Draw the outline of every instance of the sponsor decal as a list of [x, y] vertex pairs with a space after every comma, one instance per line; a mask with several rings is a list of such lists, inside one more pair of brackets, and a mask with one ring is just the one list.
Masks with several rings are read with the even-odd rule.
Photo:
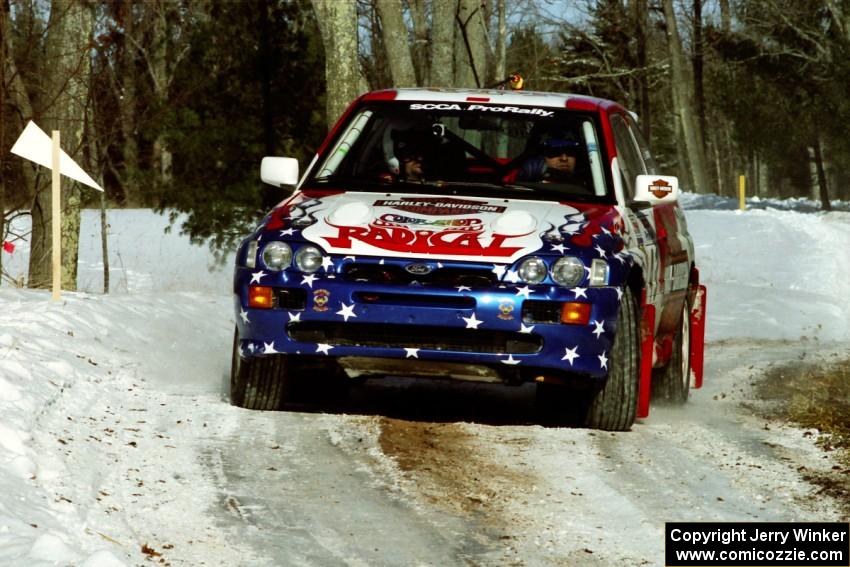
[[403, 198], [394, 200], [378, 200], [374, 202], [374, 206], [381, 206], [416, 214], [435, 216], [443, 216], [463, 214], [488, 213], [501, 213], [505, 211], [506, 207], [473, 201], [450, 198]]
[[541, 108], [532, 108], [512, 106], [499, 106], [476, 104], [465, 105], [454, 103], [412, 103], [409, 108], [412, 110], [448, 110], [470, 112], [481, 112], [504, 113], [549, 117], [554, 115], [554, 111], [545, 110]]
[[652, 185], [649, 186], [649, 192], [659, 199], [664, 198], [672, 192], [672, 188], [670, 184], [663, 180], [659, 179], [652, 182]]
[[452, 228], [460, 230], [482, 230], [483, 222], [480, 218], [452, 219], [424, 219], [405, 216], [392, 213], [386, 213], [373, 223], [379, 226], [390, 226], [407, 225], [432, 226]]
[[401, 226], [388, 227], [371, 224], [367, 227], [351, 226], [338, 226], [327, 223], [338, 231], [336, 236], [326, 236], [322, 237], [331, 247], [341, 249], [351, 249], [353, 241], [359, 241], [379, 249], [407, 254], [426, 255], [485, 256], [499, 258], [509, 258], [523, 246], [506, 246], [507, 239], [522, 237], [527, 235], [510, 235], [494, 234], [489, 237], [489, 242], [482, 242], [483, 231], [475, 230], [460, 230], [452, 229], [440, 231], [430, 230], [414, 230]]
[[319, 312], [324, 312], [328, 310], [327, 304], [328, 304], [330, 296], [330, 291], [323, 289], [318, 289], [313, 292], [313, 310]]
[[513, 312], [515, 308], [514, 301], [510, 299], [504, 299], [500, 301], [498, 308], [499, 310], [498, 318], [505, 320], [513, 320], [514, 318]]

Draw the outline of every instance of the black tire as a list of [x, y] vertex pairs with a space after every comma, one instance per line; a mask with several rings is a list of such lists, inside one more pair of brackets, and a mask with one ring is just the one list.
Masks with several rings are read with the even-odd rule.
[[631, 289], [625, 288], [618, 312], [618, 327], [609, 358], [610, 364], [609, 374], [604, 386], [593, 398], [586, 419], [586, 425], [593, 428], [611, 431], [628, 431], [635, 421], [639, 380], [640, 358], [640, 340], [638, 311]]
[[690, 386], [690, 330], [689, 307], [686, 301], [683, 308], [682, 319], [673, 342], [671, 358], [667, 365], [653, 375], [652, 388], [653, 398], [672, 405], [682, 405], [688, 401]]
[[278, 354], [243, 360], [239, 354], [238, 329], [234, 335], [231, 371], [231, 404], [248, 409], [273, 411], [280, 409], [287, 399], [287, 395], [291, 388], [292, 379], [291, 364], [286, 355]]

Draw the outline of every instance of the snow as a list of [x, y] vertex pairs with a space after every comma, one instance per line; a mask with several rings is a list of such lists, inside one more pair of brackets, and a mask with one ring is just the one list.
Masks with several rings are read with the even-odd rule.
[[[54, 304], [48, 292], [14, 288], [4, 281], [0, 295], [0, 564], [15, 566], [76, 565], [102, 567], [167, 562], [173, 565], [322, 564], [445, 564], [460, 556], [491, 566], [520, 558], [562, 558], [586, 565], [658, 563], [663, 555], [659, 529], [664, 520], [839, 519], [832, 503], [799, 504], [812, 488], [792, 472], [794, 463], [828, 466], [810, 437], [787, 425], [765, 430], [758, 418], [735, 410], [760, 369], [800, 356], [842, 351], [850, 340], [850, 205], [836, 202], [836, 212], [820, 213], [811, 202], [750, 201], [752, 208], [740, 214], [725, 198], [684, 195], [688, 223], [695, 240], [701, 279], [709, 287], [707, 381], [685, 409], [660, 408], [626, 435], [550, 428], [526, 424], [527, 391], [510, 394], [477, 386], [451, 393], [465, 410], [480, 405], [501, 416], [509, 406], [507, 426], [484, 420], [437, 425], [363, 415], [245, 412], [227, 404], [230, 348], [232, 337], [231, 259], [216, 266], [208, 249], [191, 244], [178, 230], [165, 234], [168, 218], [145, 210], [109, 211], [111, 295], [103, 295], [99, 212], [83, 212], [78, 289]], [[382, 435], [415, 428], [425, 437], [452, 434], [469, 461], [493, 469], [488, 485], [448, 487], [446, 478], [411, 465], [381, 446]], [[457, 518], [469, 508], [447, 508], [439, 502], [460, 494], [511, 521], [487, 525], [481, 514], [470, 525]], [[28, 249], [19, 243], [14, 255], [3, 253], [3, 267], [16, 279], [25, 273]], [[444, 400], [443, 391], [413, 386], [381, 393], [391, 399], [411, 391], [418, 409], [431, 396]], [[456, 462], [458, 478], [464, 478], [464, 462]]]

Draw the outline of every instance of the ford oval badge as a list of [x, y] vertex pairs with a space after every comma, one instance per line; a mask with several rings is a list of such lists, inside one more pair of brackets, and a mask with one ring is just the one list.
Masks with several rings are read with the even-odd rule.
[[416, 275], [424, 275], [430, 273], [432, 270], [432, 268], [426, 264], [420, 263], [413, 263], [405, 266], [405, 270], [410, 273]]

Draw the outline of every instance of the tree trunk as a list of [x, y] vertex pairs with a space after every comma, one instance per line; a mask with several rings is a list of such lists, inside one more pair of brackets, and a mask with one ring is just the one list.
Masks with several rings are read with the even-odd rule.
[[326, 106], [327, 110], [327, 121], [330, 127], [335, 123], [345, 109], [357, 96], [360, 79], [358, 55], [356, 3], [352, 2], [338, 2], [334, 0], [312, 0], [325, 49], [325, 73], [327, 84]]
[[123, 141], [122, 150], [124, 176], [121, 180], [125, 203], [129, 201], [134, 204], [138, 201], [139, 193], [136, 181], [139, 170], [135, 106], [137, 102], [136, 87], [137, 76], [136, 71], [136, 50], [133, 42], [137, 40], [135, 36], [137, 28], [135, 21], [134, 6], [129, 4], [119, 4], [118, 9], [124, 10], [124, 30], [125, 36], [121, 64], [121, 75], [118, 86], [120, 90], [118, 101], [118, 108], [121, 119], [121, 128]]
[[429, 43], [429, 28], [426, 16], [426, 4], [425, 0], [408, 0], [408, 5], [410, 10], [413, 29], [414, 42], [412, 49], [413, 61], [417, 78], [417, 84], [421, 86], [430, 86]]
[[486, 79], [487, 57], [486, 24], [484, 10], [481, 2], [477, 0], [459, 0], [456, 17], [458, 28], [458, 36], [456, 46], [455, 86], [479, 88], [483, 87]]
[[729, 34], [731, 31], [731, 13], [729, 0], [719, 0], [720, 11], [721, 15], [721, 29], [724, 34]]
[[703, 46], [702, 19], [702, 0], [693, 0], [693, 39], [694, 43], [693, 62], [694, 84], [694, 104], [699, 126], [699, 139], [704, 148], [706, 143], [705, 137], [706, 127], [706, 122], [703, 69], [704, 59]]
[[382, 25], [384, 43], [394, 86], [399, 87], [411, 87], [416, 86], [416, 77], [408, 39], [409, 33], [403, 17], [401, 0], [375, 0], [377, 9]]
[[496, 41], [494, 72], [494, 79], [498, 81], [504, 80], [507, 76], [506, 61], [507, 28], [506, 17], [506, 5], [505, 0], [498, 0], [497, 4], [498, 16], [498, 27]]
[[638, 123], [645, 140], [651, 140], [651, 113], [649, 84], [647, 68], [648, 60], [647, 49], [648, 8], [646, 0], [635, 0], [633, 7], [635, 12], [634, 17], [636, 41], [636, 59], [639, 70], [637, 77], [638, 91], [640, 102], [640, 114]]
[[[85, 111], [87, 102], [90, 70], [88, 59], [94, 20], [90, 11], [80, 0], [54, 0], [51, 6], [49, 31], [46, 42], [46, 54], [49, 67], [54, 72], [47, 84], [54, 105], [44, 112], [44, 124], [47, 130], [60, 129], [62, 144], [66, 152], [79, 163], [85, 126]], [[29, 287], [48, 288], [52, 280], [51, 260], [52, 256], [51, 228], [52, 222], [50, 185], [37, 191], [32, 208], [32, 240], [29, 271]], [[81, 196], [79, 184], [63, 179], [61, 206], [62, 265], [61, 269], [62, 289], [76, 291]]]
[[[154, 91], [158, 107], [163, 110], [167, 105], [170, 80], [170, 72], [168, 42], [168, 15], [169, 2], [160, 0], [153, 4], [152, 25], [151, 33], [150, 66]], [[153, 159], [155, 168], [158, 175], [158, 184], [161, 191], [172, 184], [172, 153], [168, 147], [164, 131], [160, 128], [153, 142]]]
[[458, 0], [434, 0], [432, 7], [432, 31], [431, 54], [431, 86], [438, 87], [449, 87], [453, 85], [454, 75], [455, 18]]
[[686, 67], [672, 0], [663, 0], [663, 5], [666, 24], [667, 39], [671, 62], [672, 81], [672, 93], [675, 112], [678, 116], [684, 137], [695, 193], [708, 193], [704, 151], [700, 138], [698, 121], [695, 115], [690, 87], [690, 78]]
[[823, 161], [821, 137], [819, 135], [815, 137], [814, 150], [814, 156], [817, 173], [818, 187], [822, 210], [831, 211], [832, 209], [830, 201], [827, 180]]

